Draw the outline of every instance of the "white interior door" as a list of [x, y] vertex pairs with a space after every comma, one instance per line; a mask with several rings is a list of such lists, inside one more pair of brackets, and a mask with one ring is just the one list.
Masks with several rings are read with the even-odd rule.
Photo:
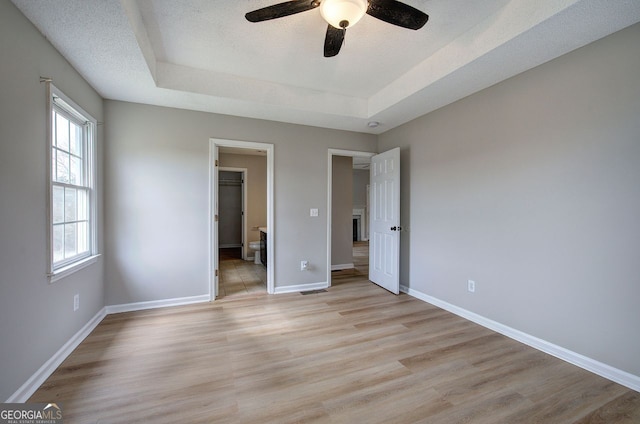
[[370, 224], [369, 280], [395, 294], [399, 294], [399, 264], [400, 218], [400, 149], [396, 148], [372, 157], [370, 172], [370, 195], [371, 201]]

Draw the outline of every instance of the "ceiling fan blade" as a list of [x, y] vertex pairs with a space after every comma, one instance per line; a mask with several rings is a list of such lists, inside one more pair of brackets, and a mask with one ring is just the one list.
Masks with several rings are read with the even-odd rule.
[[422, 28], [428, 20], [428, 15], [423, 12], [408, 5], [395, 0], [369, 0], [369, 5], [366, 13], [376, 18], [391, 24], [410, 29], [416, 30]]
[[328, 25], [326, 35], [324, 47], [324, 57], [331, 57], [336, 56], [339, 52], [343, 44], [346, 31], [346, 29], [340, 29], [336, 28], [331, 25]]
[[251, 22], [259, 22], [278, 18], [295, 14], [313, 9], [319, 6], [320, 2], [317, 0], [296, 0], [292, 1], [277, 4], [249, 12], [245, 14], [246, 19]]

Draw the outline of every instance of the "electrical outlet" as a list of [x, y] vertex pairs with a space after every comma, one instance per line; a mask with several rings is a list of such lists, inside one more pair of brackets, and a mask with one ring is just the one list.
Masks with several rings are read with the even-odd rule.
[[300, 270], [303, 271], [307, 270], [308, 268], [308, 261], [304, 260], [300, 262]]
[[311, 208], [310, 211], [310, 216], [313, 217], [318, 217], [319, 215], [319, 210], [316, 208]]
[[79, 294], [75, 294], [73, 300], [74, 303], [73, 304], [74, 312], [78, 310], [79, 308]]
[[476, 286], [475, 281], [471, 280], [468, 280], [468, 291], [473, 293], [474, 291], [475, 293], [475, 288]]

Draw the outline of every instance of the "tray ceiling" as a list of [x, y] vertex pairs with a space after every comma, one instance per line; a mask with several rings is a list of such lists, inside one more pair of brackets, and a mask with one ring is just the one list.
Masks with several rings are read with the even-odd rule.
[[[356, 25], [348, 29], [344, 46], [336, 57], [326, 59], [322, 53], [326, 24], [317, 9], [271, 21], [251, 23], [244, 19], [245, 12], [276, 3], [283, 0], [11, 0], [104, 98], [370, 133], [380, 133], [640, 21], [640, 2], [634, 0], [408, 0], [404, 2], [429, 14], [429, 21], [422, 30], [414, 31], [393, 26], [367, 15]], [[367, 125], [372, 120], [381, 124], [374, 128]]]

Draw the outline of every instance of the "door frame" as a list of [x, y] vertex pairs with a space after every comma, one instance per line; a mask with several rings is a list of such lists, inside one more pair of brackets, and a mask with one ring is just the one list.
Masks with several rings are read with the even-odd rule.
[[242, 259], [247, 261], [246, 247], [248, 246], [247, 235], [247, 217], [246, 210], [248, 201], [247, 192], [246, 182], [248, 178], [248, 168], [226, 167], [220, 166], [217, 171], [237, 172], [242, 174], [242, 182], [241, 186], [242, 192], [242, 232], [241, 236], [242, 250]]
[[332, 230], [331, 232], [332, 224], [332, 176], [333, 169], [332, 162], [333, 156], [343, 156], [355, 158], [355, 157], [370, 158], [376, 155], [378, 153], [369, 152], [335, 149], [330, 148], [328, 151], [328, 165], [327, 202], [327, 262], [327, 286], [331, 287], [331, 258]]
[[269, 235], [267, 239], [267, 249], [269, 253], [267, 259], [267, 294], [274, 294], [275, 259], [275, 252], [274, 234], [276, 229], [274, 223], [274, 145], [270, 143], [244, 141], [210, 138], [209, 143], [209, 203], [208, 207], [209, 239], [209, 295], [210, 301], [214, 301], [218, 293], [218, 278], [215, 273], [219, 268], [218, 233], [214, 220], [217, 212], [217, 200], [218, 169], [216, 165], [219, 147], [228, 147], [253, 150], [265, 150], [267, 154], [267, 225]]

